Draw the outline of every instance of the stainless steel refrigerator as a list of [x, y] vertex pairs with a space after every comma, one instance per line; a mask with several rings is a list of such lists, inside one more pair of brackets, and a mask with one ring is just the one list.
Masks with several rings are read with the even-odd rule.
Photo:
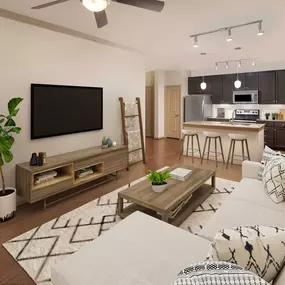
[[193, 121], [203, 121], [212, 116], [212, 102], [211, 95], [205, 95], [200, 94], [196, 95], [188, 95], [184, 97], [184, 122]]

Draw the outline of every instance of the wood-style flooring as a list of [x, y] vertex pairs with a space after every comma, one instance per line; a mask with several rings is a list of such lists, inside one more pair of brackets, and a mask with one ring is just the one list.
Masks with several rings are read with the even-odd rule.
[[147, 164], [138, 163], [130, 167], [130, 171], [121, 171], [119, 174], [119, 179], [106, 184], [81, 193], [71, 198], [69, 198], [43, 211], [43, 204], [40, 202], [32, 205], [26, 204], [18, 207], [16, 217], [9, 221], [0, 225], [0, 284], [11, 285], [35, 285], [33, 281], [21, 267], [20, 267], [3, 247], [1, 244], [19, 235], [80, 206], [120, 187], [145, 175], [149, 169], [154, 170], [177, 163], [181, 163], [190, 164], [199, 167], [216, 170], [216, 176], [227, 179], [237, 181], [241, 181], [241, 166], [234, 165], [227, 170], [224, 164], [220, 163], [217, 169], [214, 161], [204, 161], [202, 166], [199, 159], [195, 159], [194, 164], [192, 164], [192, 159], [188, 157], [182, 157], [181, 161], [179, 160], [180, 144], [178, 140], [169, 139], [155, 140], [147, 138], [146, 143]]

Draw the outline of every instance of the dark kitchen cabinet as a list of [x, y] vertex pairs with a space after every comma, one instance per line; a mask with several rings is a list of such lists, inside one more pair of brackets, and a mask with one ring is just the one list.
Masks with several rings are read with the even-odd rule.
[[276, 72], [276, 100], [275, 100], [277, 104], [285, 104], [285, 70], [279, 70], [277, 71]]
[[202, 91], [200, 87], [200, 85], [202, 82], [202, 77], [189, 77], [188, 80], [188, 94], [197, 94], [202, 93]]
[[264, 124], [265, 124], [264, 133], [264, 145], [266, 145], [270, 147], [270, 148], [274, 148], [275, 142], [275, 129], [274, 124], [273, 122], [263, 121], [258, 122]]
[[207, 84], [207, 93], [205, 94], [211, 94], [212, 96], [212, 103], [215, 104], [220, 104], [223, 98], [223, 77], [222, 75], [218, 75], [216, 76], [209, 76], [205, 77], [205, 81]]
[[272, 104], [276, 103], [276, 91], [275, 86], [276, 76], [275, 78], [276, 72], [274, 71], [267, 71], [263, 72], [259, 72], [259, 86], [260, 96], [259, 100], [260, 104]]
[[285, 147], [285, 122], [276, 122], [274, 123], [275, 127], [275, 145], [274, 145], [276, 149], [284, 149]]
[[248, 90], [258, 90], [259, 86], [259, 73], [257, 72], [254, 72], [250, 73], [245, 73], [245, 89]]
[[231, 74], [226, 74], [228, 75], [223, 75], [223, 99], [222, 97], [221, 103], [230, 104], [233, 102], [233, 75]]

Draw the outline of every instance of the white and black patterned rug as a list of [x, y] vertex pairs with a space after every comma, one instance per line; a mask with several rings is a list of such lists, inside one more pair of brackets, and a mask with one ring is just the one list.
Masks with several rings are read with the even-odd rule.
[[[6, 249], [37, 284], [44, 285], [52, 285], [50, 281], [50, 266], [60, 261], [100, 235], [121, 221], [116, 214], [117, 208], [118, 192], [128, 187], [127, 185], [114, 191], [61, 216], [23, 234], [3, 244]], [[200, 205], [184, 223], [179, 227], [193, 233], [197, 234], [235, 188], [236, 182], [218, 178], [216, 180], [216, 188], [206, 201]], [[146, 178], [145, 177], [130, 183], [132, 185]]]

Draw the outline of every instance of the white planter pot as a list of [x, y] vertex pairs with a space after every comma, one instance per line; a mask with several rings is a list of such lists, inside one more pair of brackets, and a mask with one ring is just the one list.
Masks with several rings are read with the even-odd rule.
[[[14, 216], [16, 212], [16, 190], [15, 188], [7, 187], [6, 190], [7, 195], [3, 196], [0, 196], [0, 222], [4, 222], [14, 217]], [[1, 192], [3, 190], [1, 189], [0, 189]]]
[[167, 188], [167, 184], [163, 184], [165, 185], [152, 185], [152, 187], [153, 191], [157, 193], [161, 193], [165, 191]]

